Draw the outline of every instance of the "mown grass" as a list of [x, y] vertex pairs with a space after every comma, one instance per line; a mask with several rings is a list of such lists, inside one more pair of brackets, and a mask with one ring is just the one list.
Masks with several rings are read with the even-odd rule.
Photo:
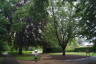
[[[87, 52], [66, 52], [66, 55], [75, 55], [86, 56], [86, 53]], [[62, 55], [62, 53], [48, 53], [51, 55]], [[93, 52], [87, 54], [87, 55], [92, 56], [96, 56], [96, 53], [91, 53]]]
[[[8, 51], [9, 54], [16, 55], [18, 54], [18, 51]], [[22, 51], [23, 54], [32, 54], [32, 51]]]
[[17, 58], [15, 59], [20, 60], [31, 61], [35, 61], [36, 59], [34, 58], [37, 58], [37, 60], [40, 60], [40, 56], [34, 57], [36, 56], [30, 55], [19, 55], [15, 57]]
[[[30, 61], [35, 61], [35, 56], [32, 55], [32, 51], [23, 51], [24, 55], [17, 55], [15, 56], [17, 60], [21, 60]], [[66, 52], [66, 55], [75, 55], [86, 56], [86, 52]], [[96, 56], [96, 53], [90, 52], [92, 53], [88, 53], [87, 56]], [[47, 53], [50, 55], [62, 55], [62, 53]], [[39, 59], [37, 60], [40, 60], [40, 56], [36, 57]]]

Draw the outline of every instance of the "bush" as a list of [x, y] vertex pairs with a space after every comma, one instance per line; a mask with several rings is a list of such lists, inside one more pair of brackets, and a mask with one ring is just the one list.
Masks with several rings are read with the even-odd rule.
[[8, 49], [6, 43], [2, 40], [0, 40], [0, 54]]
[[76, 48], [75, 47], [74, 52], [86, 52], [86, 50], [90, 50], [88, 51], [93, 52], [94, 48], [92, 47], [79, 47], [81, 48]]
[[53, 53], [62, 52], [62, 48], [46, 48], [46, 53]]

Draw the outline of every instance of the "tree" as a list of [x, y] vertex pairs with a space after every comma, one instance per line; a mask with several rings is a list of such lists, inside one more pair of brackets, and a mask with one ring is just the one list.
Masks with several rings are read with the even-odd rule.
[[[26, 14], [26, 9], [25, 11], [26, 7], [25, 9], [26, 6], [25, 5], [27, 1], [24, 0], [24, 1], [25, 2], [23, 3], [20, 2], [23, 0], [19, 1], [20, 0], [13, 0], [15, 1], [11, 0], [4, 0], [0, 1], [0, 6], [1, 4], [0, 9], [0, 13], [2, 14], [2, 18], [3, 17], [7, 20], [5, 21], [9, 23], [8, 24], [3, 26], [7, 27], [6, 31], [7, 29], [7, 37], [9, 38], [6, 39], [8, 43], [8, 44], [12, 46], [12, 48], [16, 45], [16, 41], [14, 40], [18, 40], [14, 38], [17, 38], [16, 34], [17, 36], [17, 33], [21, 33], [22, 34], [18, 35], [19, 36], [23, 34], [24, 37], [24, 33], [21, 31], [24, 31], [25, 26], [25, 22], [22, 22], [25, 17], [26, 16], [29, 14]], [[21, 40], [23, 39], [19, 40], [19, 41], [23, 41]], [[6, 22], [4, 21], [3, 21], [1, 22]], [[17, 46], [20, 47], [20, 45]], [[28, 5], [27, 6], [28, 8]], [[3, 32], [3, 29], [2, 30]]]
[[9, 0], [1, 0], [0, 3], [0, 13], [1, 15], [0, 16], [3, 16], [0, 18], [6, 19], [1, 21], [4, 23], [6, 23], [6, 24], [2, 26], [6, 27], [6, 33], [3, 34], [7, 34], [6, 36], [6, 40], [5, 38], [2, 39], [5, 39], [7, 43], [7, 44], [12, 45], [13, 43], [12, 44], [13, 38], [12, 26], [13, 22], [13, 17], [16, 10], [16, 6], [15, 6], [17, 2], [18, 4], [18, 0], [13, 0], [15, 1]]
[[[43, 43], [44, 53], [53, 52], [51, 51], [53, 47], [54, 50], [56, 48], [60, 48], [59, 44], [58, 46], [58, 41], [56, 37], [55, 32], [54, 26], [53, 19], [49, 17], [47, 24], [45, 27], [43, 31], [43, 35], [45, 42]], [[48, 51], [48, 49], [49, 49], [49, 50]]]
[[[10, 1], [2, 0], [0, 2], [0, 46], [2, 50], [5, 50], [6, 46], [6, 45], [4, 44], [8, 44], [8, 40], [9, 36], [8, 37], [10, 29], [10, 24], [12, 20], [11, 17], [11, 12], [15, 9], [11, 7], [14, 7], [10, 5], [12, 4], [8, 2]], [[12, 11], [10, 11], [11, 8]], [[6, 42], [7, 43], [5, 43], [5, 42]], [[1, 51], [1, 50], [0, 49], [0, 51]]]
[[[29, 18], [29, 19], [33, 19], [29, 22], [29, 27], [28, 32], [30, 29], [30, 34], [33, 34], [30, 36], [34, 41], [35, 45], [39, 45], [44, 46], [45, 42], [44, 44], [45, 41], [43, 35], [44, 27], [46, 26], [48, 18], [47, 19], [48, 15], [47, 9], [48, 5], [48, 0], [33, 0], [33, 2], [31, 3], [33, 3], [30, 8], [29, 11], [29, 15], [30, 13]], [[30, 38], [31, 42], [32, 42], [32, 41]]]
[[46, 0], [41, 0], [43, 1], [39, 0], [41, 1], [37, 0], [32, 0], [34, 1], [30, 1], [30, 4], [28, 3], [24, 5], [23, 6], [18, 8], [15, 14], [14, 20], [15, 20], [14, 24], [12, 25], [14, 26], [13, 30], [15, 34], [16, 32], [15, 37], [15, 44], [18, 49], [19, 47], [19, 54], [22, 54], [22, 50], [24, 47], [35, 46], [43, 44], [40, 42], [43, 41], [42, 33], [43, 29], [46, 24], [47, 14], [48, 16], [46, 9], [48, 5], [47, 4], [48, 1]]
[[0, 15], [0, 56], [2, 52], [6, 50], [7, 47], [5, 46], [8, 44], [4, 43], [8, 41], [6, 40], [7, 38], [7, 31], [8, 33], [7, 28], [8, 23], [6, 18], [1, 14]]
[[[77, 28], [78, 22], [76, 20], [76, 16], [75, 12], [76, 10], [74, 6], [76, 6], [76, 4], [74, 4], [74, 1], [66, 1], [58, 0], [60, 1], [57, 0], [53, 1], [53, 2], [51, 1], [52, 8], [52, 12], [50, 12], [54, 14], [52, 15], [54, 20], [55, 35], [56, 35], [60, 46], [61, 46], [63, 51], [63, 55], [65, 55], [65, 50], [68, 43], [73, 39], [74, 39], [74, 38], [78, 32], [78, 26]], [[55, 2], [55, 4], [53, 3], [54, 2]]]
[[79, 13], [79, 17], [81, 17], [80, 23], [81, 29], [81, 33], [80, 34], [84, 37], [85, 37], [89, 40], [93, 42], [94, 42], [94, 47], [96, 47], [96, 6], [95, 8], [96, 4], [96, 1], [95, 0], [89, 1], [91, 0], [86, 1], [88, 0], [81, 1], [83, 0], [80, 0], [80, 4], [79, 2], [77, 9], [78, 8], [76, 12], [78, 15]]

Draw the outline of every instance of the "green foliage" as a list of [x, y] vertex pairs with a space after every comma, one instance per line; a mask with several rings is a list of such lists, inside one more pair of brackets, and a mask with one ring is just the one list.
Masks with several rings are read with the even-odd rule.
[[79, 30], [78, 25], [78, 23], [80, 23], [75, 20], [76, 18], [75, 14], [76, 16], [75, 12], [76, 10], [75, 6], [77, 6], [73, 3], [75, 2], [69, 1], [71, 2], [67, 1], [66, 1], [62, 3], [62, 0], [59, 0], [55, 2], [51, 1], [51, 5], [52, 9], [53, 10], [49, 11], [53, 13], [52, 17], [53, 19], [53, 26], [55, 27], [52, 27], [56, 30], [54, 30], [56, 37], [54, 38], [57, 38], [58, 43], [62, 48], [63, 51], [65, 51], [65, 49], [68, 43], [73, 40], [76, 36], [78, 32], [78, 28]]
[[0, 15], [1, 19], [0, 17], [0, 38], [2, 38], [6, 35], [7, 31], [8, 23], [6, 18], [2, 15]]
[[66, 51], [72, 52], [70, 51], [72, 51], [73, 53], [74, 49], [81, 47], [80, 46], [77, 40], [75, 39], [74, 39], [69, 43], [67, 44]]
[[8, 47], [6, 42], [2, 40], [0, 40], [0, 54], [5, 51], [8, 50]]
[[33, 3], [31, 6], [29, 11], [30, 15], [31, 17], [32, 15], [32, 19], [35, 21], [40, 21], [45, 19], [45, 17], [46, 19], [48, 15], [47, 10], [48, 4], [48, 0], [33, 0], [32, 4]]
[[96, 27], [96, 21], [95, 23], [96, 19], [96, 16], [95, 18], [96, 14], [96, 8], [95, 10], [96, 2], [95, 0], [92, 1], [88, 0], [89, 1], [83, 0], [85, 1], [81, 1], [78, 5], [76, 13], [80, 15], [77, 16], [81, 17], [80, 24], [79, 26], [81, 27], [81, 35], [87, 38], [88, 39], [93, 39], [96, 35], [96, 31], [95, 33]]
[[48, 48], [47, 51], [49, 53], [55, 53], [62, 52], [62, 48], [60, 47], [56, 47], [52, 48]]
[[94, 52], [94, 48], [92, 47], [78, 47], [80, 48], [76, 48], [72, 51], [77, 52], [86, 52], [86, 50], [89, 50], [90, 52]]
[[24, 27], [25, 29], [26, 23], [22, 22], [17, 22], [19, 23], [16, 23], [12, 25], [13, 31], [17, 32], [21, 32]]
[[[54, 3], [53, 0], [30, 0], [28, 3], [26, 2], [22, 4], [20, 1], [21, 0], [0, 0], [0, 39], [0, 47], [1, 52], [3, 49], [4, 51], [7, 46], [2, 46], [5, 45], [5, 41], [9, 42], [10, 39], [11, 46], [16, 46], [15, 48], [34, 46], [38, 45], [45, 46], [49, 52], [56, 52], [61, 51], [61, 50], [66, 48], [67, 45], [67, 43], [69, 48], [66, 50], [74, 50], [76, 46], [77, 47], [78, 47], [77, 42], [73, 41], [71, 44], [70, 41], [72, 41], [76, 36], [81, 35], [87, 37], [88, 39], [92, 39], [92, 38], [96, 37], [96, 11], [95, 7], [96, 5], [96, 1], [94, 0], [92, 1], [88, 0], [81, 0], [75, 4], [74, 1], [76, 0], [59, 0]], [[80, 31], [81, 31], [79, 34], [77, 33]], [[39, 30], [41, 30], [41, 34], [40, 32]], [[60, 47], [61, 45], [62, 49]], [[49, 11], [49, 15], [48, 13]], [[53, 16], [52, 14], [53, 12]], [[49, 50], [48, 48], [49, 46]]]
[[61, 46], [58, 45], [58, 41], [55, 34], [54, 24], [52, 18], [49, 18], [49, 22], [47, 23], [47, 27], [46, 25], [43, 32], [44, 38], [47, 42], [48, 40], [48, 42], [50, 45], [50, 47], [54, 48], [58, 47], [57, 48]]

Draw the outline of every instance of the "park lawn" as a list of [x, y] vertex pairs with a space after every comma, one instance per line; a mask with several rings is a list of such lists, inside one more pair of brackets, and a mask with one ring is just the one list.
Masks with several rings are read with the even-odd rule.
[[23, 54], [32, 54], [32, 51], [23, 51]]
[[84, 52], [68, 52], [65, 54], [70, 55], [75, 55], [86, 56], [86, 53]]
[[[20, 55], [15, 57], [17, 58], [15, 59], [20, 60], [31, 61], [35, 61], [35, 56], [31, 55], [22, 55], [20, 56]], [[40, 60], [40, 56], [38, 56], [37, 59]]]
[[[86, 52], [68, 52], [65, 54], [70, 55], [75, 55], [86, 56]], [[96, 53], [92, 52], [88, 53], [87, 56], [89, 54], [91, 56], [96, 56]]]
[[[86, 56], [86, 53], [84, 52], [66, 52], [66, 55], [75, 55]], [[62, 53], [49, 53], [49, 55], [62, 55]], [[96, 53], [90, 53], [90, 56], [96, 56]]]
[[[24, 54], [26, 55], [17, 55], [15, 56], [17, 60], [23, 60], [28, 61], [26, 60], [33, 61], [34, 61], [35, 55], [34, 57], [31, 53], [33, 52], [31, 51], [24, 51]], [[66, 52], [66, 55], [75, 55], [86, 56], [86, 53], [84, 52]], [[50, 55], [62, 55], [62, 53], [47, 53]], [[96, 56], [96, 53], [90, 53], [90, 56]], [[40, 60], [40, 56], [38, 56], [38, 60]]]
[[[13, 55], [17, 55], [19, 53], [16, 51], [8, 51], [8, 53]], [[23, 54], [32, 54], [32, 51], [22, 51]]]

